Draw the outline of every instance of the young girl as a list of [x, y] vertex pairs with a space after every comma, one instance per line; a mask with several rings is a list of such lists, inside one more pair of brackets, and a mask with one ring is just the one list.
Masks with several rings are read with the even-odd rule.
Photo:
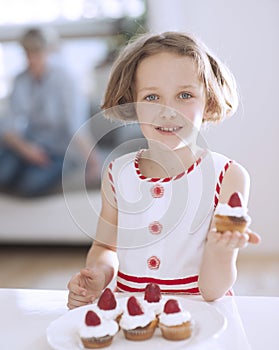
[[143, 35], [125, 48], [113, 66], [103, 105], [106, 114], [127, 120], [137, 120], [148, 143], [148, 148], [122, 156], [111, 162], [103, 178], [102, 191], [102, 206], [95, 240], [88, 254], [86, 267], [73, 277], [68, 284], [69, 292], [68, 307], [73, 308], [92, 302], [112, 280], [116, 275], [117, 291], [143, 291], [147, 283], [157, 283], [163, 292], [201, 294], [205, 300], [214, 300], [230, 293], [236, 278], [236, 261], [238, 250], [248, 243], [259, 243], [258, 235], [249, 231], [243, 234], [237, 231], [221, 233], [216, 231], [213, 218], [216, 205], [220, 202], [227, 202], [232, 193], [240, 191], [247, 205], [249, 189], [249, 176], [243, 167], [224, 156], [197, 145], [198, 133], [203, 123], [219, 121], [234, 113], [237, 107], [237, 95], [234, 80], [227, 68], [214, 57], [204, 45], [191, 36], [169, 31], [160, 35]]

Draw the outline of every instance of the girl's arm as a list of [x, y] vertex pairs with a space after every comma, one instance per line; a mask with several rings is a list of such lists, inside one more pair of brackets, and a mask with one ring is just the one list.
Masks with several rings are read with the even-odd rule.
[[[204, 252], [199, 275], [199, 288], [204, 299], [208, 301], [212, 301], [223, 296], [232, 288], [237, 276], [236, 261], [239, 249], [245, 246], [249, 240], [249, 235], [238, 232], [237, 231], [233, 232], [228, 231], [224, 233], [217, 232], [214, 226], [214, 219], [206, 241]], [[235, 192], [239, 192], [242, 194], [244, 201], [244, 205], [247, 205], [249, 195], [250, 183], [250, 179], [246, 170], [238, 164], [233, 163], [227, 171], [223, 181], [219, 201], [224, 203], [228, 202], [231, 194]]]
[[104, 284], [103, 288], [109, 284], [115, 275], [118, 265], [116, 253], [117, 235], [117, 208], [108, 178], [108, 174], [106, 172], [102, 185], [102, 207], [97, 227], [96, 236], [87, 256], [86, 263], [86, 270], [98, 270], [104, 272]]
[[114, 276], [118, 267], [118, 262], [116, 254], [117, 230], [117, 208], [114, 199], [114, 195], [108, 180], [108, 175], [107, 172], [104, 176], [102, 186], [102, 207], [97, 227], [96, 237], [88, 253], [86, 261], [86, 267], [74, 276], [73, 276], [68, 284], [69, 293], [68, 298], [68, 307], [72, 309], [73, 308], [91, 303], [99, 296], [104, 288], [110, 283]]

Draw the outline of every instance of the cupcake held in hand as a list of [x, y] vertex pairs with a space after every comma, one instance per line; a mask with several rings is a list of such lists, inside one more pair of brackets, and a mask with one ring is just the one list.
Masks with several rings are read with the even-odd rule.
[[192, 329], [191, 314], [187, 311], [182, 311], [182, 310], [177, 300], [173, 299], [170, 299], [165, 303], [164, 310], [159, 317], [159, 327], [164, 338], [170, 340], [182, 340], [190, 338], [192, 334]]
[[144, 310], [135, 296], [131, 296], [127, 302], [127, 309], [123, 314], [120, 321], [120, 326], [124, 333], [125, 338], [129, 340], [136, 340], [134, 341], [144, 340], [148, 339], [152, 337], [155, 331], [157, 324], [157, 319], [154, 312], [151, 310]]
[[117, 322], [110, 320], [103, 320], [92, 310], [86, 312], [84, 325], [80, 328], [79, 333], [80, 338], [84, 347], [89, 349], [102, 348], [109, 346], [112, 342], [113, 338], [119, 329]]
[[244, 203], [241, 193], [235, 191], [231, 196], [228, 203], [219, 203], [216, 208], [215, 213], [215, 223], [217, 231], [222, 233], [226, 231], [238, 231], [244, 233], [250, 224], [251, 220], [247, 213], [248, 212], [247, 208]]

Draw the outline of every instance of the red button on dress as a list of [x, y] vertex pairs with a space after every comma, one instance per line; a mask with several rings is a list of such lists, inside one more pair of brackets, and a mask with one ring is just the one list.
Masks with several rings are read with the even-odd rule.
[[155, 222], [150, 223], [149, 227], [149, 231], [153, 234], [160, 234], [162, 232], [162, 228], [163, 228], [161, 223], [157, 221], [153, 221]]
[[147, 261], [147, 262], [149, 269], [153, 269], [155, 270], [159, 268], [160, 264], [160, 259], [158, 257], [154, 256], [150, 257]]
[[154, 185], [151, 189], [151, 193], [153, 198], [161, 198], [164, 194], [164, 187], [158, 184]]

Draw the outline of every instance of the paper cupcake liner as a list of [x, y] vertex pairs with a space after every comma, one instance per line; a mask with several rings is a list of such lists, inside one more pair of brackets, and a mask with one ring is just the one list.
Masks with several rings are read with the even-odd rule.
[[159, 327], [164, 338], [170, 340], [182, 340], [190, 338], [192, 334], [192, 330], [193, 328], [191, 322], [187, 322], [180, 325], [174, 326], [166, 326], [162, 324], [159, 324]]
[[108, 335], [103, 337], [97, 338], [98, 337], [85, 338], [81, 338], [81, 340], [83, 344], [86, 348], [92, 349], [101, 348], [109, 346], [112, 342], [113, 338], [113, 336]]
[[155, 331], [157, 324], [157, 320], [153, 320], [150, 324], [144, 327], [138, 327], [134, 329], [128, 330], [123, 329], [124, 334], [126, 339], [131, 340], [143, 340], [150, 339], [153, 335]]

